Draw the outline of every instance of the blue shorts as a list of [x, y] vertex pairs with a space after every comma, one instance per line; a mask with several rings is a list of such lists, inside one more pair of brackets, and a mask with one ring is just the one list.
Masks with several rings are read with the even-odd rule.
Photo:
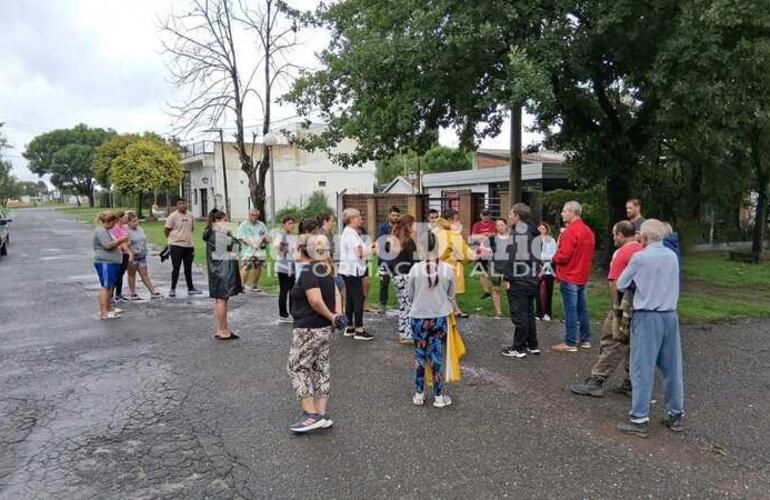
[[115, 284], [121, 265], [120, 263], [99, 262], [95, 262], [94, 267], [99, 278], [101, 288], [113, 288]]

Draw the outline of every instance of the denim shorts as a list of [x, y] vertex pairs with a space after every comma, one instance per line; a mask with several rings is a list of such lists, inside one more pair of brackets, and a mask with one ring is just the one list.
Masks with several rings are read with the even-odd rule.
[[110, 288], [114, 287], [121, 265], [120, 263], [100, 262], [94, 262], [94, 267], [99, 278], [101, 288]]
[[146, 257], [136, 258], [132, 261], [129, 261], [129, 268], [133, 269], [137, 269], [141, 267], [147, 268], [145, 267], [149, 266], [147, 264], [147, 259]]

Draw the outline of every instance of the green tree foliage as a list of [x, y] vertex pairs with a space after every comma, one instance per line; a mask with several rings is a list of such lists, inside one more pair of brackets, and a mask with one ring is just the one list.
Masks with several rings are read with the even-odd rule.
[[[0, 201], [0, 207], [4, 207], [6, 202], [10, 199], [16, 198], [19, 194], [19, 186], [15, 177], [11, 174], [12, 168], [12, 164], [3, 158], [4, 150], [9, 148], [7, 140], [0, 130]], [[1, 129], [4, 123], [0, 122], [0, 129]]]
[[29, 162], [28, 167], [31, 171], [39, 176], [50, 174], [52, 183], [59, 189], [88, 197], [90, 206], [94, 207], [94, 177], [92, 169], [94, 150], [113, 136], [115, 132], [111, 129], [91, 128], [84, 124], [80, 124], [71, 129], [58, 129], [35, 137], [28, 145], [23, 155]]
[[420, 171], [424, 173], [454, 171], [472, 169], [471, 152], [459, 149], [454, 149], [443, 146], [434, 146], [423, 155], [419, 156], [415, 153], [401, 154], [376, 162], [376, 170], [377, 182], [384, 184], [389, 182], [398, 176]]
[[[112, 184], [110, 176], [110, 170], [112, 165], [112, 161], [123, 153], [127, 147], [142, 139], [154, 140], [160, 142], [165, 142], [158, 134], [151, 132], [144, 132], [142, 135], [133, 133], [116, 135], [97, 148], [94, 154], [93, 170], [96, 181], [104, 187], [108, 187]], [[170, 143], [176, 147], [179, 147], [173, 140]]]
[[287, 206], [277, 212], [276, 219], [279, 223], [284, 216], [291, 216], [300, 221], [305, 218], [315, 218], [319, 215], [327, 213], [335, 214], [335, 210], [329, 206], [327, 195], [321, 190], [315, 190], [310, 196], [307, 201], [302, 207], [294, 206]]
[[138, 200], [138, 211], [141, 216], [141, 193], [165, 187], [177, 186], [182, 179], [183, 173], [177, 149], [173, 146], [158, 140], [150, 139], [140, 139], [127, 146], [121, 154], [112, 160], [109, 175], [117, 190], [127, 194], [136, 195]]

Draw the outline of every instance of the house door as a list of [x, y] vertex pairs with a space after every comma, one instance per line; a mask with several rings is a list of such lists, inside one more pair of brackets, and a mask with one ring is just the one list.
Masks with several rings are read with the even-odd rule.
[[206, 188], [199, 189], [200, 195], [200, 203], [201, 211], [200, 218], [206, 218], [208, 213], [207, 194], [208, 193]]

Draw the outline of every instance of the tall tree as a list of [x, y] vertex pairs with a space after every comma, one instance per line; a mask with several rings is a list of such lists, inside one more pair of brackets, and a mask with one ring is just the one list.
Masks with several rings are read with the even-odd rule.
[[84, 124], [80, 124], [71, 129], [59, 129], [36, 136], [27, 146], [23, 155], [29, 162], [28, 168], [39, 176], [50, 174], [52, 183], [61, 190], [88, 197], [90, 207], [94, 207], [94, 176], [92, 168], [94, 150], [113, 136], [115, 132], [111, 129], [91, 128]]
[[461, 149], [454, 149], [443, 146], [435, 146], [422, 155], [414, 153], [401, 154], [376, 162], [376, 171], [377, 181], [384, 184], [389, 182], [400, 175], [407, 175], [411, 173], [418, 173], [443, 172], [472, 169], [471, 153]]
[[[297, 25], [288, 18], [289, 8], [281, 0], [257, 0], [251, 8], [246, 1], [216, 0], [191, 0], [189, 9], [182, 15], [171, 14], [163, 25], [162, 30], [169, 40], [164, 43], [164, 49], [171, 58], [170, 71], [176, 86], [189, 92], [188, 98], [174, 107], [181, 130], [188, 131], [202, 125], [211, 127], [227, 121], [234, 125], [234, 138], [242, 169], [247, 175], [252, 204], [264, 214], [265, 181], [269, 166], [268, 149], [262, 148], [262, 158], [255, 162], [252, 156], [255, 148], [256, 132], [249, 146], [245, 134], [244, 118], [250, 96], [256, 98], [260, 104], [262, 115], [262, 137], [271, 130], [271, 107], [274, 101], [273, 90], [276, 84], [295, 67], [288, 56], [297, 43]], [[242, 34], [252, 32], [256, 35], [257, 59], [250, 58], [251, 50], [244, 50]]]
[[114, 183], [117, 190], [137, 197], [137, 211], [140, 218], [142, 214], [142, 194], [162, 188], [177, 186], [182, 179], [183, 173], [177, 149], [161, 141], [150, 139], [140, 139], [127, 146], [123, 152], [111, 161], [109, 175]]
[[[19, 194], [19, 185], [16, 178], [11, 174], [12, 168], [11, 162], [4, 159], [3, 157], [5, 149], [9, 149], [10, 147], [6, 138], [0, 130], [0, 207], [4, 207], [6, 202], [10, 199], [16, 198]], [[0, 121], [0, 129], [2, 129], [3, 123]]]

